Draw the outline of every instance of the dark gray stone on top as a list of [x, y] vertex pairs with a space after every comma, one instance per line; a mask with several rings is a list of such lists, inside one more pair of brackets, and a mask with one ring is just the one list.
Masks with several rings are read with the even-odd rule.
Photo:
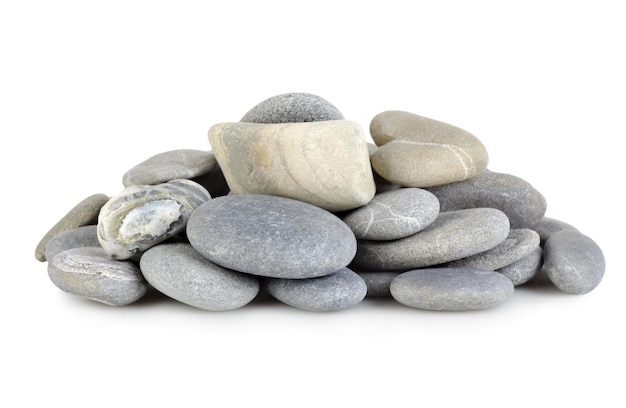
[[333, 105], [323, 98], [309, 93], [287, 93], [268, 98], [254, 107], [244, 115], [240, 122], [263, 123], [281, 123], [339, 120], [345, 119], [340, 111]]

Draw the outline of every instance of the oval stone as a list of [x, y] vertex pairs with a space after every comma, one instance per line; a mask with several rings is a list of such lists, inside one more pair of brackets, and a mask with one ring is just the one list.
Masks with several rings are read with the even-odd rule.
[[543, 263], [542, 248], [539, 246], [527, 256], [511, 264], [496, 270], [497, 272], [501, 273], [510, 279], [515, 286], [518, 286], [530, 281], [538, 274], [541, 269]]
[[430, 187], [469, 179], [483, 172], [487, 167], [489, 159], [487, 151], [480, 140], [465, 130], [439, 121], [403, 111], [386, 111], [375, 116], [370, 123], [370, 132], [373, 140], [380, 148], [371, 155], [372, 167], [380, 176], [393, 183], [408, 187]]
[[262, 276], [282, 278], [306, 278], [327, 275], [347, 266], [356, 253], [356, 238], [346, 224], [333, 214], [313, 205], [284, 197], [252, 194], [248, 195], [232, 195], [215, 198], [198, 207], [190, 217], [187, 227], [187, 236], [191, 244], [198, 252], [211, 261], [226, 268]]
[[433, 223], [425, 229], [408, 237], [391, 241], [359, 241], [357, 253], [352, 264], [358, 270], [406, 270], [441, 264], [473, 255], [491, 249], [505, 240], [509, 233], [509, 221], [505, 214], [496, 209], [487, 208], [470, 209], [440, 213]]
[[357, 272], [367, 285], [367, 297], [387, 297], [391, 296], [390, 287], [392, 280], [400, 274], [400, 272], [386, 271], [361, 271]]
[[97, 225], [88, 225], [76, 228], [75, 228], [61, 232], [51, 239], [47, 246], [45, 251], [46, 259], [52, 259], [57, 254], [72, 248], [89, 247], [101, 247], [97, 235]]
[[309, 93], [286, 93], [269, 98], [263, 101], [254, 107], [244, 115], [240, 122], [265, 123], [313, 122], [317, 121], [340, 120], [345, 119], [340, 111], [333, 105], [323, 98]]
[[428, 191], [416, 188], [402, 188], [395, 190], [376, 194], [372, 200], [364, 206], [352, 211], [343, 218], [344, 222], [350, 227], [358, 239], [379, 240], [390, 240], [403, 238], [423, 230], [435, 220], [439, 212], [439, 203], [436, 197]]
[[163, 243], [147, 250], [142, 256], [140, 262], [140, 268], [145, 279], [158, 291], [178, 301], [197, 308], [213, 311], [223, 311], [237, 309], [251, 302], [258, 293], [260, 285], [257, 277], [226, 269], [207, 260], [196, 251], [188, 243]]
[[553, 234], [560, 231], [565, 230], [578, 231], [578, 229], [571, 225], [563, 221], [548, 217], [544, 217], [540, 221], [533, 226], [533, 230], [534, 230], [539, 234], [540, 238], [540, 245], [544, 245], [548, 238]]
[[564, 230], [551, 235], [544, 245], [544, 259], [543, 270], [558, 289], [564, 292], [572, 294], [585, 294], [596, 288], [601, 281], [605, 271], [605, 259], [602, 251], [595, 241], [578, 231]]
[[367, 287], [362, 278], [356, 273], [346, 268], [342, 269], [332, 274], [321, 277], [304, 279], [283, 279], [269, 278], [266, 282], [267, 291], [275, 298], [286, 304], [299, 309], [310, 311], [322, 312], [342, 310], [355, 305], [362, 301], [366, 295]]
[[505, 276], [496, 272], [464, 267], [462, 268], [431, 268], [411, 271], [400, 274], [392, 282], [390, 288], [392, 297], [398, 302], [410, 307], [427, 310], [450, 311], [457, 311], [485, 309], [500, 305], [512, 297], [514, 290], [512, 282]]
[[131, 261], [117, 261], [110, 258], [102, 248], [85, 247], [69, 249], [54, 256], [48, 263], [48, 273], [51, 280], [57, 287], [66, 292], [113, 306], [119, 306], [131, 304], [140, 299], [146, 293], [147, 285], [137, 265]]
[[442, 211], [452, 211], [462, 209], [485, 207], [496, 208], [504, 212], [510, 220], [511, 228], [515, 229], [524, 228], [531, 228], [544, 217], [547, 208], [547, 204], [544, 196], [525, 180], [509, 174], [486, 171], [472, 179], [431, 188], [427, 189], [438, 198]]

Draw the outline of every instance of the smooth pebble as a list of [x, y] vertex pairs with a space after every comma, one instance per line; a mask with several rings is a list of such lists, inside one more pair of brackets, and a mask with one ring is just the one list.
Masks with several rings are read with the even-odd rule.
[[274, 96], [263, 101], [246, 113], [240, 121], [242, 122], [261, 123], [283, 123], [324, 121], [345, 119], [340, 111], [332, 104], [325, 99], [319, 96], [307, 93], [288, 93]]
[[83, 247], [101, 247], [97, 235], [97, 225], [87, 225], [84, 226], [64, 231], [56, 235], [51, 239], [46, 247], [45, 252], [46, 259], [52, 259], [57, 254], [69, 249]]
[[565, 230], [578, 231], [578, 229], [570, 224], [560, 220], [549, 217], [544, 216], [541, 220], [532, 227], [540, 236], [540, 245], [544, 245], [548, 238], [553, 234], [560, 231]]
[[496, 272], [501, 273], [509, 278], [516, 287], [530, 281], [538, 274], [542, 267], [543, 261], [542, 248], [539, 246], [527, 256], [513, 263], [496, 270]]
[[367, 297], [387, 297], [391, 296], [390, 287], [391, 283], [395, 277], [396, 277], [402, 272], [386, 271], [356, 271], [364, 281], [367, 287]]

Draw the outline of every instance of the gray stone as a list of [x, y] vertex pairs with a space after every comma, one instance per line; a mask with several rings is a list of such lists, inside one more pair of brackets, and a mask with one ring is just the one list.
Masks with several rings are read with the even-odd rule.
[[186, 224], [193, 210], [203, 203], [211, 199], [210, 195], [203, 187], [196, 183], [185, 179], [179, 179], [156, 185], [136, 185], [127, 187], [120, 193], [112, 198], [102, 207], [98, 220], [98, 236], [100, 243], [106, 252], [114, 259], [129, 259], [145, 250], [174, 236], [185, 229]]
[[344, 222], [350, 227], [358, 239], [381, 240], [390, 240], [402, 238], [412, 235], [426, 228], [435, 220], [439, 212], [439, 203], [436, 197], [428, 191], [416, 188], [402, 188], [395, 190], [377, 194], [368, 204], [353, 211], [343, 217]]
[[70, 249], [56, 255], [48, 262], [48, 273], [51, 280], [57, 287], [66, 292], [113, 306], [121, 306], [131, 304], [143, 297], [148, 287], [137, 265], [131, 261], [119, 261], [111, 259], [102, 248], [84, 247]]
[[447, 311], [477, 310], [489, 308], [500, 305], [512, 297], [514, 290], [512, 282], [505, 276], [496, 272], [464, 267], [462, 268], [432, 268], [410, 271], [401, 274], [392, 281], [390, 288], [392, 297], [399, 302], [407, 306], [420, 309]]
[[436, 220], [428, 228], [408, 237], [391, 241], [359, 241], [357, 253], [352, 264], [357, 270], [406, 270], [441, 264], [473, 255], [491, 249], [505, 240], [509, 233], [509, 221], [505, 214], [496, 209], [487, 208], [470, 209], [440, 213]]
[[51, 228], [40, 241], [37, 246], [35, 252], [36, 259], [42, 262], [46, 261], [45, 250], [48, 243], [53, 237], [62, 232], [71, 229], [87, 225], [96, 224], [101, 207], [109, 200], [109, 196], [102, 194], [94, 194], [84, 199], [74, 207]]
[[504, 241], [493, 248], [475, 255], [454, 261], [446, 264], [449, 267], [469, 267], [494, 271], [501, 268], [518, 261], [527, 256], [539, 247], [539, 236], [535, 231], [528, 229], [512, 229], [507, 237]]
[[189, 149], [181, 149], [164, 152], [151, 157], [127, 171], [123, 177], [123, 184], [126, 188], [131, 185], [153, 185], [162, 183], [177, 179], [190, 179], [207, 173], [218, 166], [214, 154], [210, 151], [204, 151]]
[[540, 238], [540, 245], [544, 245], [548, 238], [553, 234], [560, 231], [565, 230], [578, 231], [578, 229], [571, 225], [565, 222], [552, 218], [544, 216], [540, 221], [535, 224], [532, 228], [534, 230], [539, 234]]
[[97, 235], [97, 225], [88, 225], [76, 228], [75, 228], [61, 232], [51, 239], [46, 247], [45, 252], [46, 259], [52, 259], [57, 254], [72, 248], [87, 247], [101, 247]]
[[387, 297], [391, 296], [390, 287], [392, 280], [400, 274], [400, 272], [386, 271], [358, 271], [359, 276], [363, 279], [367, 287], [367, 297]]
[[303, 279], [283, 279], [269, 278], [266, 282], [267, 291], [279, 301], [299, 309], [311, 311], [322, 312], [342, 310], [355, 305], [362, 301], [366, 295], [367, 287], [362, 278], [356, 273], [346, 268], [343, 268], [336, 272], [322, 277]]
[[557, 288], [564, 292], [572, 294], [585, 294], [596, 288], [603, 278], [605, 270], [605, 259], [601, 248], [589, 237], [577, 231], [564, 230], [552, 234], [544, 246], [544, 260], [543, 269]]
[[213, 311], [223, 311], [237, 309], [251, 302], [258, 294], [260, 285], [257, 277], [226, 269], [209, 261], [203, 257], [188, 244], [184, 243], [163, 243], [147, 250], [142, 256], [140, 262], [140, 268], [146, 280], [156, 289], [162, 293], [178, 301], [197, 308]]
[[346, 224], [333, 214], [320, 208], [304, 202], [282, 197], [249, 194], [251, 195], [230, 195], [216, 198], [198, 207], [190, 217], [187, 227], [187, 236], [192, 246], [207, 259], [226, 268], [262, 276], [282, 278], [306, 278], [327, 275], [347, 266], [356, 253], [356, 238]]
[[450, 211], [462, 209], [484, 207], [496, 208], [504, 212], [510, 220], [511, 228], [515, 229], [524, 228], [531, 228], [544, 217], [547, 206], [544, 196], [525, 180], [509, 174], [486, 171], [471, 179], [455, 183], [434, 187], [428, 189], [439, 199], [442, 211]]
[[272, 124], [240, 123], [222, 123], [212, 126], [208, 135], [214, 153], [233, 194], [260, 194], [282, 196], [310, 203], [330, 211], [342, 211], [356, 208], [366, 204], [373, 198], [376, 189], [369, 159], [367, 145], [361, 128], [356, 122], [341, 120], [321, 122]]
[[240, 122], [265, 123], [313, 122], [318, 121], [341, 120], [344, 118], [340, 111], [333, 105], [323, 98], [312, 94], [304, 93], [286, 93], [269, 98], [258, 104], [243, 116]]
[[537, 275], [541, 268], [543, 263], [542, 250], [539, 245], [535, 250], [525, 257], [511, 264], [510, 264], [495, 271], [501, 273], [510, 279], [514, 286], [519, 286], [533, 279]]
[[479, 139], [466, 131], [448, 124], [407, 112], [399, 111], [386, 111], [375, 116], [370, 123], [370, 134], [379, 149], [371, 155], [372, 168], [387, 181], [407, 187], [430, 187], [469, 179], [483, 172], [487, 167], [489, 159], [487, 151]]

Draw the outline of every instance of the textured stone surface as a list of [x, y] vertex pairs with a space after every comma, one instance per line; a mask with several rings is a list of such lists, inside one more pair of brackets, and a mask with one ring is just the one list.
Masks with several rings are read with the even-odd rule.
[[496, 208], [504, 212], [510, 220], [511, 228], [515, 229], [524, 228], [531, 228], [544, 217], [547, 206], [544, 196], [525, 180], [509, 174], [486, 171], [470, 180], [429, 188], [429, 189], [440, 201], [441, 211], [450, 211], [462, 209], [484, 207]]
[[371, 297], [387, 297], [391, 296], [390, 287], [392, 280], [400, 274], [400, 272], [386, 271], [361, 271], [357, 272], [367, 285], [367, 292], [366, 296]]
[[181, 149], [164, 152], [153, 156], [135, 166], [126, 172], [123, 177], [123, 184], [126, 188], [131, 185], [151, 185], [158, 184], [177, 179], [191, 179], [207, 173], [217, 166], [217, 162], [214, 155], [211, 151], [204, 151], [189, 149]]
[[345, 267], [334, 273], [323, 277], [303, 279], [283, 279], [269, 278], [266, 282], [268, 292], [274, 297], [284, 303], [299, 309], [322, 312], [342, 310], [355, 305], [362, 301], [366, 295], [367, 289], [365, 282], [358, 274]]
[[117, 261], [110, 258], [102, 248], [83, 247], [85, 248], [73, 248], [55, 255], [48, 263], [48, 273], [51, 280], [57, 287], [66, 292], [110, 305], [119, 306], [130, 304], [140, 299], [146, 292], [147, 284], [140, 272], [138, 266], [131, 261]]
[[310, 203], [330, 211], [342, 211], [356, 208], [368, 203], [376, 192], [366, 142], [359, 124], [351, 121], [338, 120], [322, 122], [271, 124], [239, 123], [221, 123], [210, 127], [209, 137], [214, 153], [232, 192], [236, 194], [263, 194], [287, 197]]
[[390, 288], [393, 298], [404, 305], [420, 309], [448, 311], [455, 311], [485, 309], [499, 305], [510, 299], [514, 291], [514, 287], [511, 281], [505, 276], [496, 272], [464, 267], [465, 268], [430, 268], [405, 272], [401, 274], [392, 281]]
[[578, 229], [571, 225], [563, 221], [548, 217], [543, 217], [540, 221], [533, 225], [532, 229], [538, 233], [540, 237], [540, 245], [544, 245], [547, 239], [553, 234], [560, 231], [565, 230], [578, 231]]
[[57, 254], [69, 249], [83, 247], [101, 247], [97, 235], [97, 225], [87, 225], [84, 226], [64, 231], [54, 236], [49, 242], [45, 250], [45, 255], [46, 259], [52, 259]]
[[563, 292], [574, 294], [585, 294], [596, 288], [603, 278], [605, 270], [605, 260], [602, 250], [591, 238], [577, 231], [564, 230], [552, 234], [544, 246], [544, 260], [543, 269], [551, 281]]
[[258, 293], [260, 285], [257, 277], [226, 269], [209, 261], [203, 257], [188, 244], [184, 243], [163, 243], [147, 250], [142, 256], [140, 262], [140, 268], [144, 277], [155, 289], [180, 302], [202, 309], [213, 311], [221, 311], [230, 310], [242, 307], [252, 301]]
[[213, 199], [197, 208], [190, 217], [187, 227], [187, 236], [192, 246], [207, 259], [224, 267], [238, 271], [264, 276], [282, 278], [306, 278], [327, 275], [347, 266], [356, 253], [356, 237], [343, 221], [331, 213], [313, 205], [288, 198], [264, 195], [248, 194], [250, 195], [230, 195]]
[[518, 261], [527, 256], [539, 247], [539, 235], [535, 231], [528, 229], [512, 229], [507, 237], [504, 241], [493, 248], [469, 257], [447, 263], [446, 266], [453, 267], [469, 267], [494, 271], [495, 270]]
[[416, 188], [402, 188], [395, 190], [377, 194], [368, 204], [353, 211], [343, 217], [344, 222], [350, 227], [358, 239], [381, 240], [389, 240], [403, 238], [421, 231], [432, 223], [436, 218], [439, 212], [439, 202], [433, 194], [425, 190]]
[[497, 272], [501, 273], [509, 278], [516, 287], [529, 281], [535, 277], [541, 269], [543, 263], [542, 248], [538, 247], [528, 255], [518, 261], [496, 270]]
[[104, 249], [112, 258], [121, 260], [130, 258], [157, 244], [162, 242], [184, 230], [188, 219], [194, 209], [211, 198], [208, 192], [203, 187], [196, 183], [185, 179], [179, 179], [156, 185], [139, 185], [126, 187], [121, 193], [111, 198], [102, 208], [98, 220], [98, 236], [100, 243]]
[[[394, 184], [387, 180], [382, 177], [373, 170], [374, 181], [376, 186], [376, 194], [381, 193], [398, 189], [403, 187], [396, 184]], [[376, 145], [368, 142], [368, 149], [371, 161], [371, 155], [375, 153], [379, 149]]]
[[240, 122], [265, 123], [313, 122], [317, 121], [340, 120], [345, 119], [340, 111], [333, 105], [323, 98], [309, 93], [286, 93], [269, 98], [258, 104], [243, 116]]
[[509, 222], [505, 214], [496, 209], [488, 208], [478, 208], [440, 213], [436, 220], [426, 229], [408, 237], [392, 241], [370, 241], [360, 240], [358, 244], [358, 250], [352, 265], [358, 270], [406, 270], [441, 264], [473, 255], [491, 249], [505, 240], [509, 233]]
[[98, 215], [101, 208], [109, 199], [108, 195], [100, 194], [94, 194], [84, 199], [74, 207], [51, 228], [40, 241], [37, 246], [35, 252], [36, 259], [42, 262], [46, 261], [45, 250], [48, 243], [52, 238], [61, 232], [71, 229], [83, 226], [97, 223]]
[[372, 166], [377, 173], [390, 182], [408, 187], [424, 187], [435, 186], [469, 179], [483, 172], [487, 167], [489, 159], [487, 151], [479, 139], [466, 131], [448, 124], [407, 112], [399, 111], [386, 111], [375, 116], [370, 123], [370, 132], [373, 140], [379, 148], [371, 157]]

